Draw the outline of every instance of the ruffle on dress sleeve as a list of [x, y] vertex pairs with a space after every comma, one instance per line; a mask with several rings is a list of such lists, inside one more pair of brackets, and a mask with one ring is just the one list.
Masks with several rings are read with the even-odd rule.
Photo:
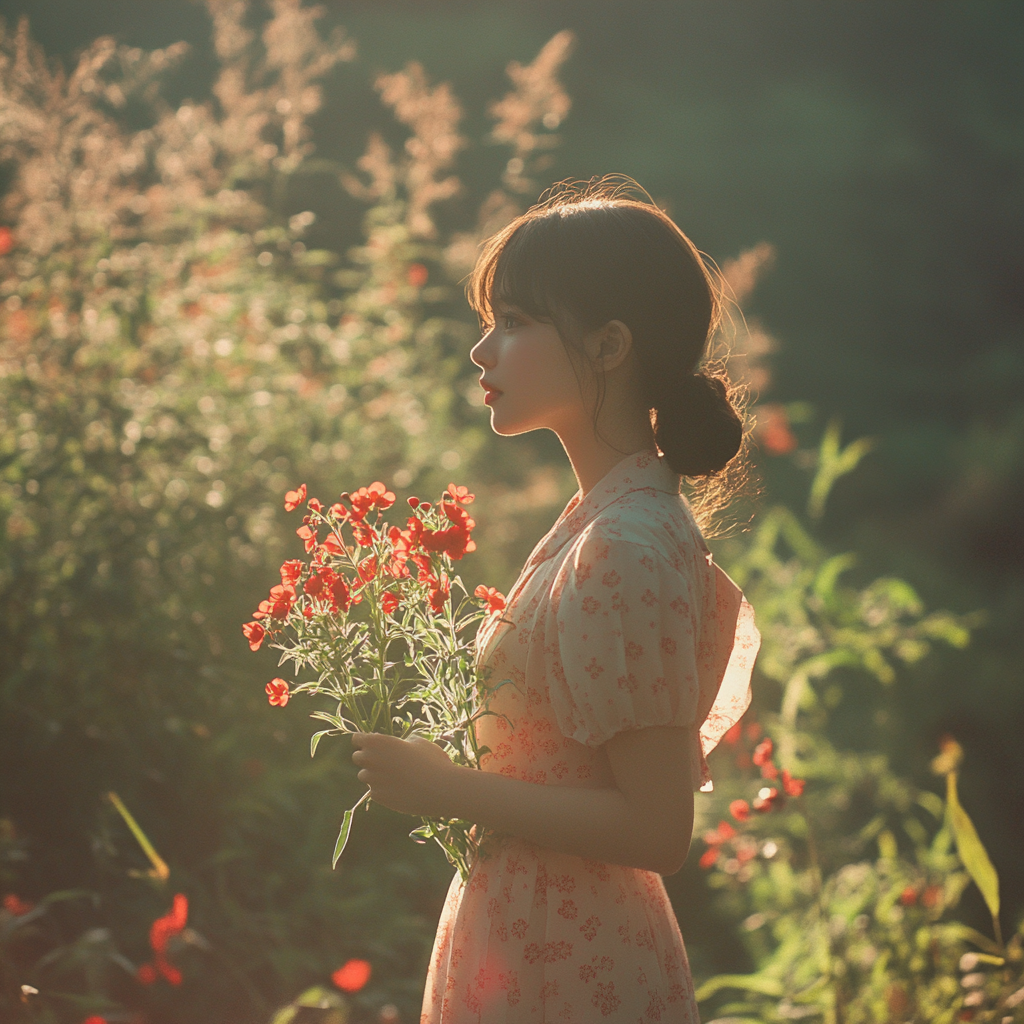
[[730, 726], [741, 717], [750, 700], [749, 679], [759, 639], [749, 605], [727, 575], [712, 563], [705, 550], [671, 551], [671, 559], [652, 546], [608, 534], [595, 522], [585, 531], [559, 569], [551, 590], [547, 611], [545, 657], [551, 704], [561, 733], [588, 746], [599, 746], [622, 731], [653, 726], [692, 727], [691, 770], [694, 788], [711, 789], [705, 756]]

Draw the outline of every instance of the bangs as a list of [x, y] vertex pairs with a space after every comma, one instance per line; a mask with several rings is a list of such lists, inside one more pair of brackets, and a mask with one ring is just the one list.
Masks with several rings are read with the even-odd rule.
[[543, 218], [529, 217], [515, 221], [489, 240], [472, 274], [467, 289], [469, 303], [483, 323], [489, 326], [494, 324], [494, 308], [503, 305], [515, 307], [536, 319], [552, 322], [559, 311], [553, 297], [559, 290], [552, 272], [552, 238], [544, 239]]

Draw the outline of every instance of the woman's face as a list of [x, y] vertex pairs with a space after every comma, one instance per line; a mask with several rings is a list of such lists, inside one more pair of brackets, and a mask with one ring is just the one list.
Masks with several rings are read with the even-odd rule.
[[491, 428], [500, 435], [515, 435], [541, 428], [551, 429], [560, 434], [589, 417], [573, 365], [554, 325], [534, 319], [515, 307], [505, 304], [494, 304], [495, 324], [472, 349], [469, 357], [482, 369], [481, 383], [487, 392], [485, 400], [491, 409]]

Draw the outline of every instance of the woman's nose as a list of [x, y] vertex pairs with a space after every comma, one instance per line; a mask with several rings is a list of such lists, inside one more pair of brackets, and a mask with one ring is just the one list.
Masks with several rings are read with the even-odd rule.
[[482, 369], [486, 369], [494, 365], [493, 351], [490, 343], [494, 333], [493, 329], [487, 332], [471, 350], [470, 357], [473, 362]]

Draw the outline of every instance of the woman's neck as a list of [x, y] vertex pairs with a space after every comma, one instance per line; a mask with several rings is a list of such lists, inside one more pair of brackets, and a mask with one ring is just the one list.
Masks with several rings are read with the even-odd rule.
[[602, 429], [602, 424], [597, 425], [601, 437], [595, 436], [593, 424], [589, 421], [576, 429], [559, 431], [558, 436], [569, 459], [578, 482], [581, 498], [585, 498], [595, 485], [612, 469], [627, 456], [636, 452], [655, 449], [653, 431], [649, 421], [628, 424], [620, 423], [616, 425], [619, 429], [612, 430]]

